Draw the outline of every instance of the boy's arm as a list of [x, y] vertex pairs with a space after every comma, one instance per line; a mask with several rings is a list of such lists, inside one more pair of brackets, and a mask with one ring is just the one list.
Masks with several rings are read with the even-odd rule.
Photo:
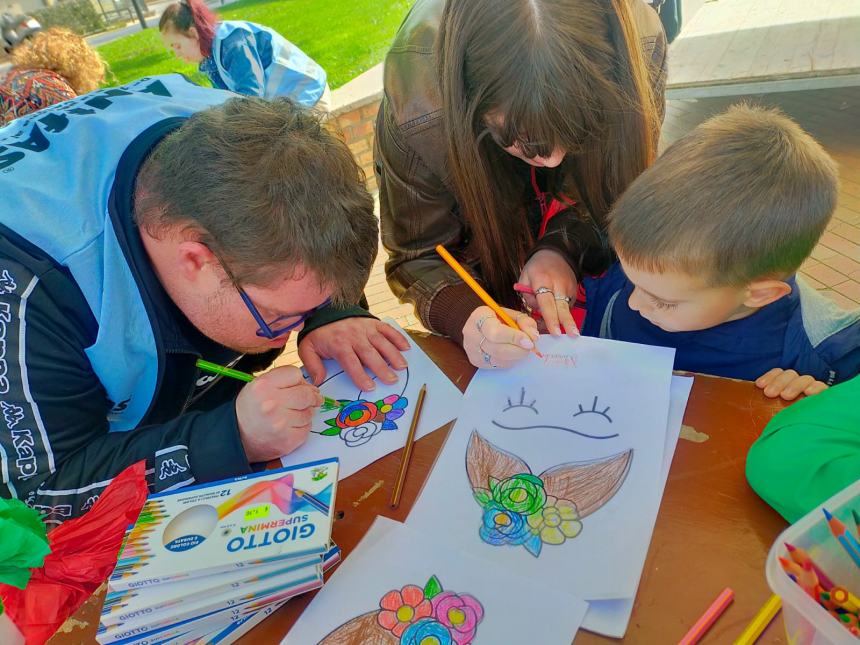
[[860, 397], [860, 376], [815, 396], [799, 401], [776, 415], [750, 449], [747, 459], [746, 472], [749, 483], [759, 495], [789, 521], [793, 522], [843, 488], [854, 482], [860, 473], [860, 406], [856, 405]]

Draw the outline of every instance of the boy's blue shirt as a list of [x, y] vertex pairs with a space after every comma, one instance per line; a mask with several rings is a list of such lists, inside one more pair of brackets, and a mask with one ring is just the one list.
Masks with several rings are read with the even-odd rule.
[[654, 325], [628, 306], [629, 298], [634, 288], [617, 261], [602, 277], [584, 279], [587, 314], [582, 330], [584, 335], [676, 348], [675, 369], [749, 380], [754, 380], [773, 368], [793, 369], [829, 384], [841, 382], [860, 374], [860, 309], [845, 311], [797, 278], [790, 278], [791, 293], [746, 318], [725, 323], [708, 329], [688, 332], [667, 332]]

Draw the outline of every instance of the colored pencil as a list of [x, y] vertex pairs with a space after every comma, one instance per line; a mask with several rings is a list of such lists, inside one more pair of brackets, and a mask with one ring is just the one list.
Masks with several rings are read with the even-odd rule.
[[831, 600], [840, 608], [852, 613], [857, 614], [860, 610], [860, 599], [843, 587], [835, 586], [830, 593]]
[[741, 634], [734, 642], [734, 645], [752, 645], [760, 636], [776, 615], [781, 608], [781, 601], [780, 597], [776, 595], [772, 595]]
[[[251, 374], [223, 366], [200, 359], [197, 359], [196, 366], [201, 370], [242, 381], [247, 382], [253, 381], [255, 377]], [[337, 400], [323, 395], [323, 403], [322, 405], [323, 411], [338, 410], [342, 407]]]
[[679, 645], [693, 645], [699, 641], [713, 624], [726, 609], [733, 599], [734, 594], [732, 589], [727, 587], [717, 597], [713, 602], [679, 642]]
[[852, 516], [854, 521], [857, 534], [857, 536], [860, 540], [860, 513], [853, 509], [851, 510]]
[[860, 567], [860, 543], [848, 532], [844, 523], [834, 516], [827, 510], [827, 509], [822, 508], [824, 514], [831, 531], [854, 562], [856, 566]]
[[419, 392], [414, 415], [406, 438], [399, 469], [395, 485], [390, 502], [390, 508], [398, 508], [401, 495], [411, 457], [415, 434], [425, 398], [427, 389], [426, 384], [423, 384]]
[[[443, 245], [436, 245], [436, 251], [458, 275], [476, 294], [506, 325], [516, 330], [522, 330], [517, 324], [495, 301], [477, 282], [453, 256], [445, 249]], [[538, 357], [542, 358], [542, 354], [538, 350], [535, 345], [532, 350]]]
[[329, 506], [311, 494], [303, 490], [295, 488], [293, 490], [296, 496], [302, 499], [321, 512], [325, 515], [328, 515], [330, 508]]
[[785, 545], [792, 560], [796, 563], [802, 566], [808, 562], [817, 576], [820, 584], [827, 590], [835, 586], [833, 582], [815, 563], [807, 552], [803, 549], [792, 545], [786, 542]]

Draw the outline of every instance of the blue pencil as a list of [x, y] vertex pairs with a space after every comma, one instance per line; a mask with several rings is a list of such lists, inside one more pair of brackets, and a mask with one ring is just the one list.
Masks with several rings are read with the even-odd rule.
[[310, 505], [325, 515], [328, 515], [330, 510], [329, 506], [309, 493], [303, 490], [295, 488], [294, 493], [301, 499], [305, 501]]
[[826, 509], [822, 508], [824, 514], [830, 529], [833, 534], [838, 540], [858, 568], [860, 568], [860, 543], [847, 530], [845, 524], [835, 517]]

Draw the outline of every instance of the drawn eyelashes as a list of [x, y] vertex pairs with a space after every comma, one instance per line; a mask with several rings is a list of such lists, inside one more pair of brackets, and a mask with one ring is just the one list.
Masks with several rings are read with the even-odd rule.
[[[509, 430], [554, 429], [567, 432], [591, 439], [609, 439], [619, 436], [619, 434], [600, 435], [590, 434], [568, 427], [544, 424], [539, 424], [524, 426], [516, 426], [506, 425], [493, 419], [492, 424], [502, 429]], [[502, 409], [502, 413], [518, 408], [527, 408], [535, 414], [539, 414], [535, 399], [528, 401], [524, 387], [521, 387], [518, 402], [507, 397], [507, 405]], [[594, 414], [602, 417], [611, 424], [614, 420], [608, 415], [611, 405], [599, 410], [598, 403], [598, 396], [594, 396], [591, 408], [585, 408], [582, 404], [578, 404], [578, 410], [573, 414], [573, 418], [585, 415]]]
[[583, 408], [582, 404], [578, 405], [579, 409], [580, 410], [573, 415], [574, 418], [581, 415], [586, 414], [597, 414], [604, 417], [612, 424], [612, 419], [609, 417], [608, 412], [610, 410], [610, 406], [608, 406], [602, 411], [597, 409], [598, 398], [596, 395], [593, 400], [592, 408], [589, 410]]
[[506, 412], [509, 410], [517, 408], [527, 408], [536, 414], [540, 414], [535, 406], [536, 398], [529, 403], [526, 402], [525, 397], [525, 388], [521, 387], [520, 399], [518, 403], [513, 403], [510, 397], [507, 398], [507, 406], [501, 412]]

